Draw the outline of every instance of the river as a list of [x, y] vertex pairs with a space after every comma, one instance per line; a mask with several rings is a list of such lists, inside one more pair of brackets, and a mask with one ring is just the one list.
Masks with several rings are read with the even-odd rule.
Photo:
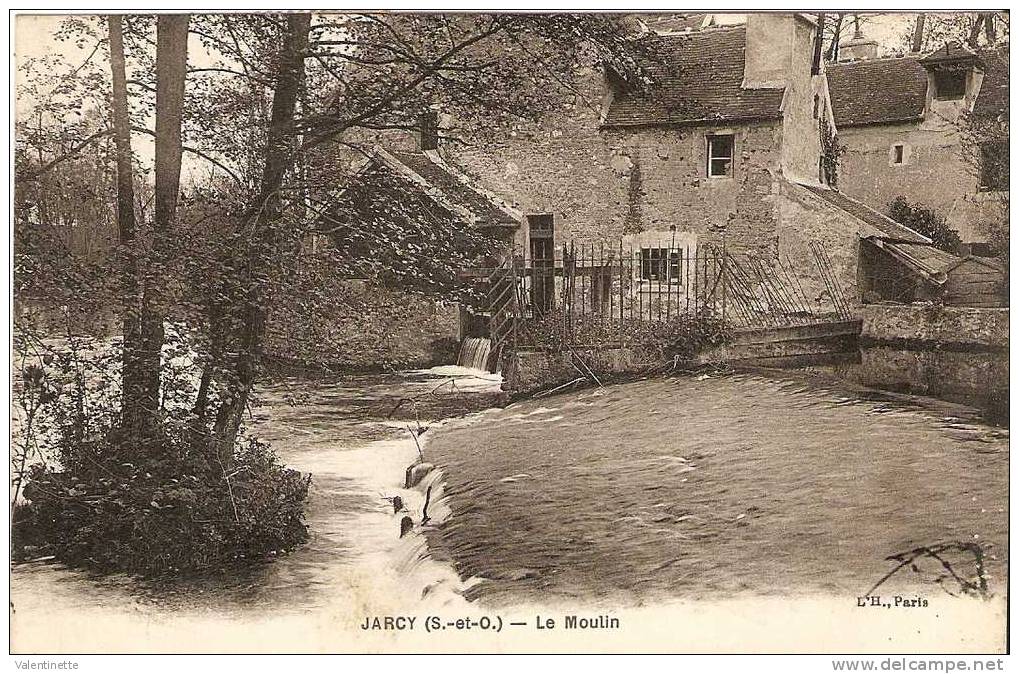
[[[712, 599], [740, 596], [863, 595], [892, 567], [887, 556], [946, 541], [978, 542], [985, 553], [991, 593], [1004, 593], [1007, 563], [1008, 431], [982, 422], [973, 409], [917, 398], [874, 399], [804, 374], [761, 372], [659, 378], [524, 402], [487, 414], [482, 424], [442, 430], [428, 445], [429, 457], [444, 468], [451, 519], [432, 535], [433, 547], [447, 552], [461, 577], [479, 579], [470, 596], [499, 605], [528, 601], [588, 601], [611, 605], [639, 605], [672, 597]], [[908, 573], [895, 577], [893, 587], [910, 592], [943, 591], [932, 582], [940, 573]], [[953, 559], [964, 575], [975, 571], [972, 555]]]
[[[286, 464], [314, 475], [308, 503], [309, 544], [268, 564], [223, 575], [155, 583], [119, 576], [97, 578], [47, 562], [19, 564], [11, 574], [15, 642], [30, 650], [48, 644], [51, 650], [155, 650], [184, 647], [193, 650], [360, 650], [368, 643], [355, 626], [365, 615], [414, 610], [483, 611], [499, 606], [600, 605], [626, 609], [678, 601], [861, 595], [891, 567], [886, 556], [943, 541], [977, 542], [984, 553], [990, 594], [1002, 599], [1007, 566], [1008, 430], [985, 421], [976, 409], [911, 395], [881, 396], [821, 368], [803, 372], [762, 371], [664, 378], [619, 384], [493, 408], [500, 400], [498, 379], [453, 368], [399, 374], [280, 379], [263, 389], [253, 431], [271, 442]], [[404, 468], [419, 456], [408, 430], [422, 424], [425, 457], [439, 466], [435, 521], [402, 539], [389, 497], [401, 496], [418, 519], [422, 490], [402, 489]], [[942, 597], [937, 568], [892, 577], [886, 589]], [[972, 559], [960, 553], [949, 560], [964, 575], [972, 572]], [[422, 642], [400, 642], [411, 651], [429, 648]], [[267, 619], [292, 616], [285, 629]]]

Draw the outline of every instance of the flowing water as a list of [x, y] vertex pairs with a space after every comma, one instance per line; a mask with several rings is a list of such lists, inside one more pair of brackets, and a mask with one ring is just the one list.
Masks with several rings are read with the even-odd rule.
[[[422, 371], [336, 378], [285, 378], [260, 389], [252, 433], [270, 442], [285, 464], [313, 476], [306, 511], [311, 540], [305, 546], [270, 563], [209, 576], [147, 582], [120, 575], [100, 577], [44, 562], [20, 564], [12, 572], [12, 601], [21, 615], [46, 614], [58, 606], [73, 611], [100, 607], [131, 611], [257, 612], [266, 610], [302, 612], [340, 606], [372, 585], [385, 585], [390, 593], [420, 594], [423, 586], [454, 584], [445, 568], [420, 568], [424, 540], [399, 540], [399, 517], [393, 513], [392, 496], [400, 496], [411, 506], [421, 496], [403, 488], [404, 469], [419, 456], [410, 429], [426, 428], [432, 421], [495, 405], [502, 399], [499, 376], [454, 366]], [[394, 559], [405, 560], [396, 574]]]
[[[991, 594], [1004, 594], [1007, 563], [1008, 431], [983, 422], [974, 410], [918, 398], [873, 399], [789, 373], [744, 373], [648, 380], [523, 402], [487, 414], [476, 424], [440, 430], [428, 445], [429, 456], [444, 470], [450, 519], [430, 536], [433, 552], [448, 557], [461, 577], [475, 580], [469, 596], [499, 605], [523, 602], [602, 602], [609, 606], [636, 605], [675, 598], [714, 599], [754, 595], [862, 595], [893, 567], [887, 556], [943, 542], [977, 543], [984, 555]], [[936, 580], [944, 571], [937, 565], [896, 575], [884, 589], [942, 594]], [[974, 553], [963, 553], [948, 560], [964, 579], [977, 573]]]
[[[196, 615], [219, 621], [287, 612], [297, 615], [342, 615], [353, 624], [367, 613], [395, 612], [422, 600], [455, 607], [466, 598], [487, 603], [606, 601], [633, 606], [675, 598], [692, 599], [747, 595], [860, 594], [889, 569], [887, 555], [942, 541], [977, 542], [985, 554], [991, 592], [1001, 596], [1007, 563], [1007, 431], [982, 421], [974, 410], [911, 396], [879, 401], [801, 374], [767, 373], [673, 378], [627, 383], [489, 409], [426, 431], [425, 457], [439, 466], [446, 491], [434, 508], [450, 513], [402, 540], [389, 497], [402, 496], [412, 513], [420, 513], [422, 492], [402, 489], [404, 468], [419, 456], [408, 429], [497, 405], [499, 377], [455, 366], [419, 372], [324, 379], [287, 379], [263, 388], [253, 432], [269, 440], [286, 464], [314, 475], [307, 509], [311, 538], [307, 546], [267, 564], [210, 577], [152, 584], [121, 576], [97, 578], [43, 561], [17, 565], [11, 575], [12, 602], [24, 625], [87, 624], [101, 611], [128, 617], [140, 631], [157, 615], [172, 615], [177, 625], [203, 625]], [[951, 561], [964, 574], [973, 561], [961, 557]], [[327, 637], [318, 637], [308, 648], [330, 648]], [[908, 589], [915, 579], [895, 578]]]
[[476, 370], [487, 371], [489, 368], [489, 358], [491, 354], [491, 342], [489, 338], [481, 337], [469, 337], [464, 339], [458, 357], [458, 365]]
[[1007, 426], [1009, 422], [1009, 355], [1007, 351], [922, 350], [880, 345], [867, 348], [793, 368], [819, 373], [826, 377], [885, 391], [961, 403], [979, 409], [987, 422]]

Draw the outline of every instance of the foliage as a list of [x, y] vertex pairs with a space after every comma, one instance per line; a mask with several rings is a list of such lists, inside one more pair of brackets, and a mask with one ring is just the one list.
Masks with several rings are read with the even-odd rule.
[[568, 325], [561, 308], [547, 314], [530, 328], [536, 346], [552, 353], [560, 353], [579, 346], [613, 344], [633, 349], [642, 360], [653, 362], [689, 361], [703, 350], [726, 343], [731, 339], [730, 328], [722, 319], [705, 314], [680, 314], [658, 321], [630, 320], [622, 323], [603, 316], [571, 316]]
[[961, 241], [956, 231], [948, 227], [944, 216], [931, 209], [918, 204], [911, 205], [904, 197], [898, 196], [888, 205], [888, 214], [892, 219], [909, 228], [931, 239], [936, 247], [954, 254], [958, 253]]
[[846, 152], [847, 147], [840, 142], [834, 128], [825, 116], [821, 116], [818, 123], [818, 127], [821, 150], [822, 169], [827, 183], [833, 188], [837, 188], [838, 180], [838, 170], [842, 155]]
[[[424, 293], [434, 297], [450, 297], [462, 299], [469, 286], [460, 282], [458, 272], [494, 251], [498, 243], [481, 230], [438, 203], [411, 182], [384, 165], [372, 164], [364, 169], [334, 201], [319, 222], [319, 233], [327, 235], [332, 245], [333, 273], [346, 278], [367, 279], [377, 286]], [[373, 227], [364, 227], [363, 223], [373, 223]]]
[[[264, 444], [242, 440], [229, 473], [216, 472], [207, 462], [152, 462], [144, 464], [103, 462], [84, 470], [53, 470], [36, 463], [29, 472], [25, 495], [30, 503], [18, 509], [17, 535], [24, 544], [34, 544], [66, 564], [106, 571], [115, 570], [149, 575], [183, 571], [202, 571], [219, 568], [238, 560], [259, 560], [291, 549], [308, 538], [303, 519], [303, 506], [310, 479], [282, 466]], [[117, 449], [112, 438], [74, 448], [82, 456], [94, 453], [113, 454]]]
[[33, 350], [42, 355], [21, 369], [22, 429], [23, 451], [16, 453], [15, 477], [27, 503], [18, 502], [14, 529], [15, 555], [27, 556], [26, 546], [70, 565], [145, 574], [216, 569], [238, 559], [257, 560], [292, 548], [307, 539], [302, 510], [310, 479], [282, 466], [265, 443], [243, 437], [238, 440], [228, 467], [211, 448], [205, 436], [196, 430], [186, 402], [191, 396], [174, 396], [188, 388], [171, 364], [163, 383], [174, 389], [166, 397], [160, 446], [143, 448], [120, 428], [116, 365], [120, 359], [118, 348], [82, 338], [71, 338], [59, 348], [47, 348], [45, 344], [19, 344], [22, 354]]
[[[987, 42], [987, 24], [989, 17], [993, 25], [993, 31], [996, 40], [1008, 42], [1010, 17], [1008, 12], [983, 13], [979, 12], [929, 12], [925, 14], [923, 35], [920, 51], [924, 53], [934, 50], [947, 42], [954, 41], [964, 43], [969, 42], [975, 27], [979, 30], [976, 37], [978, 46]], [[914, 22], [909, 22], [898, 35], [899, 49], [903, 52], [909, 52], [912, 47], [914, 31]], [[979, 20], [981, 25], [976, 25]]]
[[[263, 363], [273, 312], [316, 317], [336, 303], [316, 284], [333, 261], [333, 273], [432, 296], [471, 299], [457, 283], [457, 268], [489, 250], [492, 243], [462, 218], [388, 176], [359, 174], [374, 145], [397, 142], [420, 130], [423, 110], [439, 107], [455, 121], [442, 127], [443, 143], [479, 142], [562, 104], [556, 93], [571, 90], [577, 64], [609, 62], [633, 87], [642, 85], [635, 44], [612, 15], [487, 14], [259, 14], [176, 16], [68, 17], [54, 37], [88, 55], [78, 63], [55, 57], [22, 64], [15, 150], [17, 324], [25, 358], [50, 357], [54, 370], [38, 381], [26, 362], [25, 415], [36, 435], [22, 447], [55, 459], [30, 473], [28, 510], [60, 557], [70, 563], [153, 572], [218, 565], [228, 558], [287, 548], [300, 538], [301, 481], [243, 438], [242, 423]], [[89, 318], [118, 318], [121, 354], [106, 348], [110, 322]], [[179, 125], [170, 110], [182, 75], [184, 104]], [[153, 137], [164, 150], [153, 155], [137, 138]], [[124, 59], [115, 36], [122, 25]], [[168, 96], [157, 110], [156, 90]], [[83, 333], [102, 338], [86, 346]], [[331, 246], [317, 248], [326, 233]], [[392, 198], [373, 201], [382, 190]]]

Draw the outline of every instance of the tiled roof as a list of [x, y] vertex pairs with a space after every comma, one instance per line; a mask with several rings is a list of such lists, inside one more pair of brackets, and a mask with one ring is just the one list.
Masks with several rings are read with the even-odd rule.
[[996, 117], [1003, 114], [1007, 120], [1009, 108], [1009, 50], [1007, 46], [994, 49], [984, 50], [980, 53], [984, 71], [984, 76], [974, 108], [973, 113], [975, 117]]
[[957, 41], [951, 41], [944, 44], [936, 50], [925, 56], [920, 60], [922, 64], [931, 65], [963, 61], [980, 60], [976, 53], [973, 49], [966, 45]]
[[934, 277], [944, 278], [947, 272], [959, 264], [963, 259], [929, 244], [924, 244], [897, 242], [883, 242], [883, 247], [908, 264], [916, 269]]
[[927, 87], [927, 74], [916, 55], [888, 58], [829, 64], [826, 69], [836, 128], [913, 121], [921, 119], [924, 111]]
[[[926, 101], [927, 87], [927, 72], [922, 64], [944, 62], [946, 57], [943, 48], [924, 58], [914, 54], [898, 57], [829, 64], [826, 70], [837, 128], [916, 121], [922, 118]], [[980, 116], [996, 116], [1008, 110], [1009, 79], [1007, 47], [982, 49], [978, 54], [984, 70], [984, 77], [974, 108], [974, 114]], [[972, 55], [968, 48], [962, 54]]]
[[434, 160], [423, 152], [390, 152], [389, 154], [433, 187], [441, 191], [445, 199], [464, 210], [474, 215], [479, 226], [507, 225], [517, 225], [520, 221], [497, 204], [495, 200], [467, 182], [465, 178], [443, 162]]
[[895, 241], [922, 244], [930, 244], [931, 240], [909, 228], [902, 225], [868, 206], [837, 191], [816, 185], [800, 184], [804, 188], [836, 207], [882, 232], [884, 237]]
[[894, 242], [871, 239], [876, 245], [887, 252], [906, 266], [928, 279], [938, 284], [942, 284], [946, 281], [948, 272], [965, 260], [929, 244]]
[[782, 89], [742, 89], [746, 35], [745, 25], [721, 28], [711, 28], [689, 33], [655, 36], [650, 50], [658, 55], [648, 66], [654, 82], [649, 92], [638, 94], [618, 93], [611, 102], [604, 123], [607, 127], [727, 122], [739, 122], [781, 118], [780, 107], [784, 93]]
[[676, 13], [656, 14], [636, 14], [635, 16], [651, 30], [661, 32], [676, 32], [700, 29], [709, 15], [705, 13]]

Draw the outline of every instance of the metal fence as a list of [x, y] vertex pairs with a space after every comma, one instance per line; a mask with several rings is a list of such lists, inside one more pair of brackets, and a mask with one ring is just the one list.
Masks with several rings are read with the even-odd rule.
[[636, 323], [669, 321], [680, 316], [699, 316], [719, 319], [734, 327], [774, 327], [851, 319], [851, 308], [827, 251], [817, 243], [809, 245], [810, 259], [792, 261], [776, 256], [764, 259], [703, 246], [699, 248], [663, 246], [637, 247], [618, 244], [565, 243], [546, 257], [514, 257], [504, 266], [481, 273], [487, 284], [490, 334], [494, 347], [508, 342], [525, 344], [533, 338], [531, 328], [545, 321], [562, 319], [565, 330], [577, 325], [600, 325], [602, 334], [611, 334], [614, 327], [621, 333]]

